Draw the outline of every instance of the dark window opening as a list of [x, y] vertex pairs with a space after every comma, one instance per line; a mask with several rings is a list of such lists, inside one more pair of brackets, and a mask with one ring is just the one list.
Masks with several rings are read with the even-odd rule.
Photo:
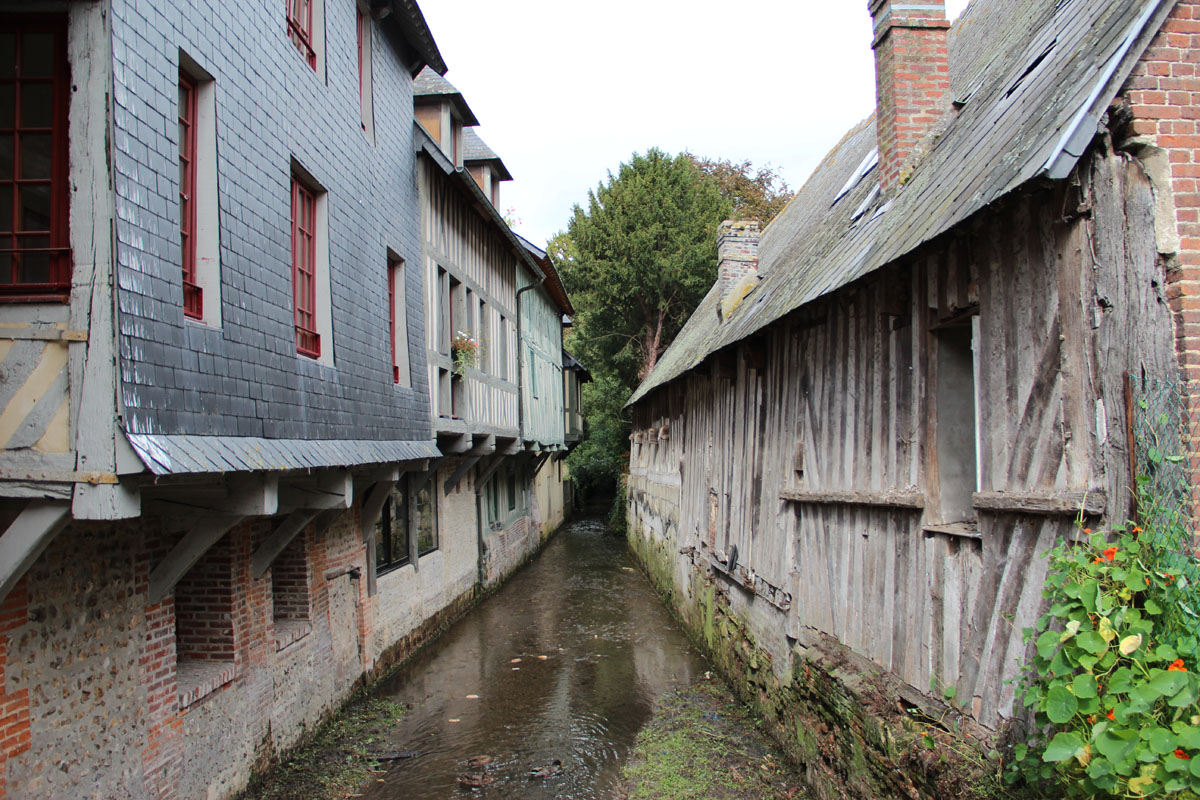
[[209, 550], [176, 585], [174, 592], [176, 675], [180, 705], [186, 707], [233, 680], [235, 673], [234, 596], [233, 587], [235, 549], [228, 534]]
[[69, 201], [67, 155], [67, 112], [69, 100], [69, 70], [66, 53], [66, 17], [18, 17], [1, 17], [0, 31], [0, 299], [68, 301], [71, 278], [71, 254], [69, 244]]
[[410, 537], [409, 533], [411, 521], [406, 481], [401, 481], [392, 491], [382, 510], [380, 518], [376, 524], [375, 546], [376, 550], [376, 575], [382, 575], [411, 562]]
[[936, 460], [940, 523], [974, 522], [976, 518], [972, 495], [978, 489], [977, 468], [977, 436], [975, 366], [972, 324], [939, 329], [935, 334], [937, 350], [936, 429]]
[[302, 531], [277, 558], [271, 568], [274, 627], [277, 649], [281, 649], [301, 638], [311, 631], [310, 616], [310, 580], [306, 537]]
[[423, 556], [438, 549], [439, 543], [436, 498], [433, 488], [434, 482], [429, 482], [417, 492], [411, 493], [410, 500], [412, 507], [412, 520], [416, 535], [418, 556]]

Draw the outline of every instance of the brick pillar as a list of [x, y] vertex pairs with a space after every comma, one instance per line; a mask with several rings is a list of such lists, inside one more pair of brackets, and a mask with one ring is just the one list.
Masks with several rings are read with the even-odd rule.
[[1167, 263], [1166, 292], [1175, 323], [1175, 342], [1181, 377], [1187, 382], [1190, 417], [1193, 510], [1200, 506], [1200, 433], [1195, 426], [1200, 409], [1200, 224], [1200, 0], [1179, 0], [1137, 65], [1124, 88], [1124, 97], [1133, 116], [1132, 131], [1139, 141], [1166, 153], [1166, 168], [1154, 176], [1158, 201], [1158, 246]]
[[718, 264], [718, 280], [723, 306], [728, 305], [726, 301], [740, 301], [741, 297], [731, 297], [749, 276], [758, 274], [758, 249], [761, 233], [760, 223], [756, 221], [734, 221], [728, 220], [721, 223], [717, 232]]
[[29, 750], [31, 741], [31, 729], [30, 702], [27, 689], [9, 693], [7, 688], [5, 671], [7, 658], [7, 646], [10, 633], [27, 622], [28, 610], [28, 593], [26, 580], [22, 579], [0, 603], [0, 800], [8, 797], [5, 778], [8, 759], [22, 754]]
[[886, 192], [898, 185], [912, 162], [917, 146], [949, 106], [951, 97], [947, 34], [950, 24], [946, 17], [944, 0], [868, 0], [874, 26], [873, 49], [875, 53], [877, 86], [877, 133], [880, 155], [880, 176], [882, 188]]

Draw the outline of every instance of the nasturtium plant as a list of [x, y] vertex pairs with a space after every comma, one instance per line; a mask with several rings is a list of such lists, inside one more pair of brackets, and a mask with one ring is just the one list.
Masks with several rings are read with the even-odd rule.
[[1024, 666], [1016, 698], [1034, 715], [1034, 736], [1015, 747], [1006, 774], [1009, 783], [1036, 786], [1046, 796], [1077, 798], [1111, 798], [1170, 797], [1192, 800], [1200, 798], [1200, 647], [1196, 624], [1178, 624], [1181, 610], [1191, 614], [1192, 593], [1185, 577], [1168, 570], [1181, 556], [1135, 526], [1101, 533], [1084, 529], [1077, 542], [1060, 542], [1050, 553], [1050, 566], [1044, 593], [1050, 606], [1034, 627], [1025, 630], [1026, 640], [1034, 643], [1032, 660]]

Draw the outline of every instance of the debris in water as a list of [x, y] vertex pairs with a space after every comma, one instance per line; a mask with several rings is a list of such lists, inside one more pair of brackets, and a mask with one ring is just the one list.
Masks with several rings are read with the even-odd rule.
[[450, 723], [459, 723], [461, 719], [457, 718], [452, 718], [447, 721]]
[[479, 699], [479, 695], [475, 694], [468, 694], [465, 699], [471, 700], [475, 700]]
[[548, 660], [548, 656], [546, 655], [539, 655], [537, 659], [543, 661]]
[[486, 755], [479, 755], [470, 759], [465, 764], [470, 767], [479, 767], [487, 765], [493, 762], [493, 757]]
[[518, 671], [521, 669], [518, 667], [512, 667], [512, 671]]
[[404, 760], [415, 758], [419, 756], [419, 751], [390, 751], [378, 754], [374, 757], [381, 762]]
[[558, 759], [554, 759], [550, 764], [531, 769], [528, 774], [530, 778], [535, 778], [539, 779], [543, 778], [552, 777], [561, 774], [563, 770], [562, 762]]
[[518, 657], [510, 660], [509, 664], [510, 663], [514, 664], [522, 662], [522, 658]]

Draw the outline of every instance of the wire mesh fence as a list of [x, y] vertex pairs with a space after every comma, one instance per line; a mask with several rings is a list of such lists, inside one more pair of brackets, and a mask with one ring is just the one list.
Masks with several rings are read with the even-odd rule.
[[1132, 441], [1131, 466], [1136, 477], [1137, 521], [1143, 530], [1142, 537], [1150, 537], [1161, 546], [1162, 562], [1157, 567], [1160, 571], [1183, 579], [1191, 602], [1177, 610], [1173, 625], [1200, 625], [1196, 612], [1200, 605], [1200, 563], [1196, 557], [1196, 514], [1200, 497], [1197, 488], [1200, 464], [1200, 382], [1131, 380], [1128, 384]]

